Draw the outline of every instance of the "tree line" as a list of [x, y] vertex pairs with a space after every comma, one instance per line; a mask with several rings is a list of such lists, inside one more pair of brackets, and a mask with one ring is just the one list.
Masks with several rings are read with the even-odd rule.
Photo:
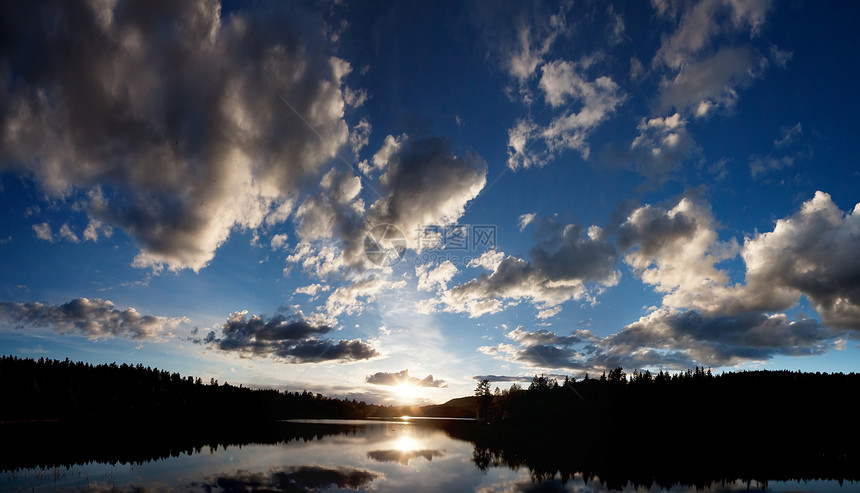
[[211, 423], [239, 425], [264, 421], [295, 418], [358, 418], [398, 416], [404, 412], [402, 408], [369, 404], [355, 400], [331, 398], [304, 390], [294, 392], [271, 389], [253, 389], [211, 379], [207, 383], [201, 379], [144, 366], [112, 363], [95, 365], [79, 362], [41, 358], [37, 360], [4, 355], [0, 360], [0, 422], [29, 421], [50, 421], [108, 423], [124, 422], [145, 423]]

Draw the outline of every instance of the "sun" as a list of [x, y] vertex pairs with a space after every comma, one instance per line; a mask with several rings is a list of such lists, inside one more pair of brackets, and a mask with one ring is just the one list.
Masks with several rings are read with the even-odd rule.
[[412, 403], [421, 396], [421, 388], [407, 383], [403, 383], [394, 387], [395, 393], [402, 405], [403, 404], [410, 404]]

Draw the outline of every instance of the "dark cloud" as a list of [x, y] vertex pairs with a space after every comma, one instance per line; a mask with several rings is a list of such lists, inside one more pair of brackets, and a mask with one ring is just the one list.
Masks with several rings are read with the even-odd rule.
[[379, 372], [366, 376], [366, 382], [377, 385], [386, 385], [390, 386], [403, 385], [408, 385], [424, 387], [431, 387], [442, 388], [447, 387], [446, 381], [434, 379], [432, 375], [428, 375], [422, 379], [408, 375], [408, 368], [398, 372]]
[[379, 180], [385, 195], [374, 202], [368, 213], [369, 225], [384, 223], [395, 225], [409, 238], [414, 238], [420, 226], [451, 224], [464, 214], [466, 204], [477, 196], [486, 183], [487, 165], [478, 155], [470, 152], [461, 157], [453, 153], [447, 140], [443, 138], [412, 139], [404, 136], [400, 140], [389, 138], [374, 159], [384, 171]]
[[327, 468], [319, 466], [295, 466], [267, 472], [253, 472], [239, 469], [235, 474], [228, 476], [220, 476], [209, 479], [202, 486], [205, 490], [217, 489], [228, 491], [314, 491], [318, 489], [335, 487], [342, 489], [351, 489], [356, 490], [365, 488], [380, 475], [368, 470], [345, 467], [333, 468]]
[[378, 462], [396, 462], [406, 466], [414, 459], [421, 457], [429, 462], [436, 457], [443, 457], [446, 451], [442, 450], [427, 449], [415, 450], [403, 450], [394, 449], [390, 450], [377, 450], [368, 452], [367, 456], [371, 459]]
[[833, 348], [840, 334], [822, 326], [814, 319], [791, 320], [784, 314], [768, 315], [760, 312], [731, 316], [704, 316], [694, 310], [681, 311], [660, 309], [627, 326], [618, 333], [600, 338], [583, 329], [569, 336], [560, 336], [544, 330], [530, 332], [521, 327], [508, 333], [507, 337], [517, 342], [517, 346], [503, 344], [479, 348], [485, 353], [538, 368], [585, 371], [604, 370], [620, 366], [627, 368], [666, 368], [681, 370], [699, 365], [716, 367], [736, 365], [748, 361], [764, 361], [777, 356], [800, 356], [822, 354]]
[[348, 63], [329, 56], [323, 15], [307, 10], [309, 3], [293, 3], [261, 6], [223, 17], [217, 0], [183, 2], [113, 2], [94, 4], [57, 1], [4, 3], [0, 17], [0, 83], [6, 92], [0, 100], [0, 166], [31, 175], [49, 194], [62, 197], [78, 192], [88, 193], [91, 217], [121, 228], [141, 246], [135, 266], [201, 269], [234, 229], [256, 228], [285, 203], [287, 197], [347, 142], [349, 130], [343, 119], [342, 79], [350, 70]]
[[487, 380], [490, 382], [521, 382], [530, 381], [532, 378], [532, 376], [518, 376], [496, 375], [478, 375], [471, 377], [474, 380], [479, 382], [483, 380]]
[[311, 324], [298, 314], [287, 317], [280, 314], [268, 319], [264, 316], [253, 315], [249, 317], [246, 311], [232, 313], [220, 330], [220, 336], [213, 330], [206, 337], [193, 339], [194, 342], [216, 348], [223, 351], [234, 351], [244, 356], [277, 358], [289, 363], [312, 363], [328, 361], [355, 361], [369, 359], [379, 354], [374, 348], [359, 339], [335, 341], [315, 338], [333, 331], [329, 326]]
[[620, 249], [625, 250], [635, 246], [639, 248], [643, 255], [654, 256], [672, 242], [692, 238], [698, 228], [696, 217], [682, 212], [669, 215], [665, 209], [649, 205], [646, 205], [636, 210], [619, 228], [617, 242]]
[[24, 304], [15, 302], [0, 302], [0, 324], [18, 328], [50, 328], [60, 333], [80, 334], [93, 339], [120, 336], [129, 337], [133, 339], [150, 339], [165, 335], [185, 320], [184, 318], [171, 318], [149, 315], [142, 315], [133, 308], [118, 310], [110, 300], [78, 298], [61, 305], [54, 305], [36, 302]]
[[615, 269], [617, 254], [615, 247], [608, 241], [600, 228], [592, 225], [587, 231], [581, 225], [562, 222], [556, 216], [542, 220], [537, 229], [539, 237], [545, 238], [530, 251], [531, 261], [511, 256], [504, 258], [495, 268], [491, 274], [484, 274], [466, 283], [454, 287], [443, 294], [442, 299], [451, 311], [464, 311], [474, 316], [501, 310], [501, 302], [506, 299], [527, 300], [543, 308], [556, 306], [570, 299], [583, 299], [589, 295], [589, 286], [611, 286], [617, 282], [618, 274]]

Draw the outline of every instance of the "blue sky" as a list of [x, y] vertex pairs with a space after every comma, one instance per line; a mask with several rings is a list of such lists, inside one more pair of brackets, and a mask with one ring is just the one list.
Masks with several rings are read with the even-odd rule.
[[721, 370], [768, 368], [857, 372], [860, 319], [860, 230], [858, 146], [854, 117], [860, 110], [855, 4], [750, 0], [656, 1], [649, 2], [448, 3], [326, 2], [281, 4], [207, 1], [141, 5], [131, 2], [33, 2], [4, 5], [0, 43], [0, 212], [0, 348], [5, 355], [143, 364], [238, 384], [320, 392], [381, 402], [439, 402], [472, 392], [476, 377], [489, 376], [501, 388], [539, 373], [580, 376], [614, 367], [681, 371], [699, 365]]

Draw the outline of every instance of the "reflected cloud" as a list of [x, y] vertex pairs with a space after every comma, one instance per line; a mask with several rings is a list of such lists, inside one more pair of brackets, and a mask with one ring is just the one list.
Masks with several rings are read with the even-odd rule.
[[444, 457], [446, 450], [423, 449], [419, 450], [411, 450], [391, 449], [389, 450], [377, 450], [368, 452], [367, 456], [371, 459], [378, 462], [397, 462], [407, 467], [412, 460], [421, 457], [429, 462], [436, 457]]
[[319, 488], [333, 487], [357, 490], [383, 475], [368, 470], [345, 467], [329, 468], [314, 466], [296, 466], [268, 472], [253, 472], [241, 470], [230, 476], [219, 476], [204, 483], [191, 486], [199, 486], [208, 491], [215, 488], [225, 491], [235, 492], [266, 491], [307, 491]]

